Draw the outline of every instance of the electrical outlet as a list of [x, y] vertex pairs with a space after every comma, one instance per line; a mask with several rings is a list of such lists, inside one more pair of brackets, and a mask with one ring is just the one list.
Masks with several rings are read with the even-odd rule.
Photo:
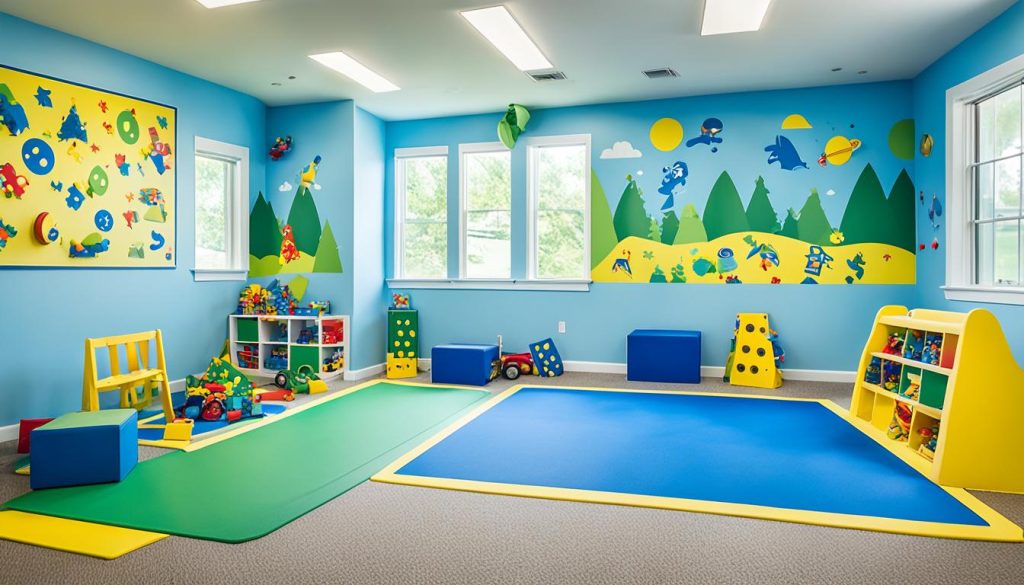
[[566, 333], [566, 325], [565, 321], [559, 321], [558, 324], [558, 333], [562, 334]]

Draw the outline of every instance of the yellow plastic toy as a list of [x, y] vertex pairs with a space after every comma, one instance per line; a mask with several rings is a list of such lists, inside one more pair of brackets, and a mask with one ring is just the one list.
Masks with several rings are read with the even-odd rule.
[[[99, 411], [99, 392], [118, 391], [120, 395], [120, 407], [142, 410], [152, 403], [154, 387], [158, 390], [165, 420], [173, 421], [175, 417], [166, 367], [161, 330], [99, 338], [90, 338], [85, 340], [85, 364], [84, 369], [82, 411]], [[110, 376], [99, 378], [97, 366], [96, 352], [104, 348], [108, 350]], [[121, 373], [121, 349], [123, 345], [127, 372]], [[155, 364], [150, 368], [150, 349], [152, 343], [155, 348]]]
[[[849, 416], [856, 426], [876, 439], [942, 486], [1024, 494], [1024, 433], [1017, 432], [1024, 409], [1024, 372], [1015, 361], [997, 318], [987, 310], [977, 309], [964, 313], [886, 306], [878, 312], [860, 361]], [[902, 371], [898, 388], [892, 391], [866, 380], [867, 369], [873, 360]], [[886, 433], [898, 406], [912, 409], [909, 432], [901, 442], [886, 438]], [[891, 350], [889, 340], [893, 336], [904, 341], [898, 350]], [[923, 348], [915, 342], [928, 339]]]
[[733, 385], [772, 389], [780, 387], [782, 383], [782, 375], [776, 364], [776, 357], [772, 341], [774, 333], [769, 324], [768, 315], [764, 313], [737, 313], [736, 327], [728, 360], [724, 379]]
[[194, 421], [190, 419], [176, 420], [164, 426], [163, 440], [170, 441], [180, 441], [187, 442], [191, 441], [194, 425]]

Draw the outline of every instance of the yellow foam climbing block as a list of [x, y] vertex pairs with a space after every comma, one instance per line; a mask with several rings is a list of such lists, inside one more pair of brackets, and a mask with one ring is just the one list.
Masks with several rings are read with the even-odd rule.
[[167, 537], [167, 534], [150, 532], [15, 511], [0, 511], [0, 539], [85, 555], [108, 560], [115, 559]]

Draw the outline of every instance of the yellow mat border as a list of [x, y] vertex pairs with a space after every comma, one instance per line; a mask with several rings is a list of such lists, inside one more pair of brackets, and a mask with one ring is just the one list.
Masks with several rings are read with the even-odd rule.
[[[521, 384], [508, 389], [465, 415], [451, 425], [401, 457], [372, 477], [371, 481], [403, 485], [535, 498], [653, 508], [734, 516], [843, 528], [930, 537], [1005, 542], [1024, 542], [1024, 531], [962, 488], [940, 487], [988, 523], [987, 527], [894, 519], [733, 503], [597, 491], [404, 475], [398, 475], [398, 470], [488, 410], [525, 388], [550, 389], [556, 387]], [[655, 394], [689, 395], [819, 403], [848, 423], [852, 423], [848, 411], [829, 400], [741, 394], [558, 386], [557, 389]], [[870, 433], [864, 433], [926, 477], [922, 462], [908, 458], [909, 453], [898, 452], [897, 445], [888, 445]], [[860, 431], [865, 431], [860, 425], [852, 424]]]
[[108, 560], [112, 560], [168, 537], [166, 534], [94, 523], [11, 510], [2, 510], [0, 514], [0, 539]]
[[[287, 408], [282, 413], [267, 417], [242, 425], [217, 433], [210, 437], [183, 445], [181, 441], [166, 441], [162, 440], [148, 441], [139, 440], [140, 445], [175, 449], [186, 452], [193, 452], [217, 443], [283, 420], [289, 417], [326, 403], [343, 397], [363, 389], [381, 384], [385, 384], [438, 389], [447, 388], [476, 391], [486, 394], [490, 394], [487, 390], [477, 387], [454, 385], [441, 385], [376, 378], [333, 393], [328, 393], [324, 396], [307, 402], [301, 405]], [[163, 416], [159, 414], [141, 421], [143, 423]]]

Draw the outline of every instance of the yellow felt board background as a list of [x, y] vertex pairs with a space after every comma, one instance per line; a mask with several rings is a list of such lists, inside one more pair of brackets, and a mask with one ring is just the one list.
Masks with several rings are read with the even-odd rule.
[[[176, 112], [175, 108], [0, 66], [0, 92], [8, 93], [23, 110], [29, 127], [16, 135], [0, 124], [0, 167], [10, 162], [16, 174], [29, 181], [20, 199], [9, 193], [0, 195], [0, 222], [18, 231], [0, 250], [0, 266], [117, 267], [171, 267], [175, 266], [176, 140]], [[43, 176], [32, 172], [22, 150], [30, 139], [40, 139], [53, 149], [53, 166]], [[110, 242], [107, 250], [92, 257], [70, 257], [72, 242], [82, 242], [93, 233]], [[87, 140], [59, 138], [62, 125], [73, 105], [83, 125]], [[33, 230], [37, 216], [45, 211], [57, 230], [56, 240], [46, 246], [38, 242]], [[90, 178], [98, 165], [107, 176], [106, 193], [89, 195]], [[162, 196], [164, 214], [155, 211], [141, 199], [139, 191], [157, 189]], [[159, 174], [150, 127], [157, 133], [157, 141], [170, 150], [162, 159], [167, 169]], [[66, 201], [74, 184], [85, 199], [76, 211]], [[114, 220], [108, 232], [98, 228], [96, 217], [104, 209]], [[114, 156], [123, 154], [128, 176], [124, 176]], [[131, 117], [138, 123], [137, 139], [131, 144]], [[127, 219], [135, 211], [138, 221]], [[151, 221], [165, 214], [165, 221]], [[44, 107], [47, 96], [52, 106]], [[42, 87], [42, 99], [35, 97]], [[128, 254], [134, 244], [135, 256]]]

